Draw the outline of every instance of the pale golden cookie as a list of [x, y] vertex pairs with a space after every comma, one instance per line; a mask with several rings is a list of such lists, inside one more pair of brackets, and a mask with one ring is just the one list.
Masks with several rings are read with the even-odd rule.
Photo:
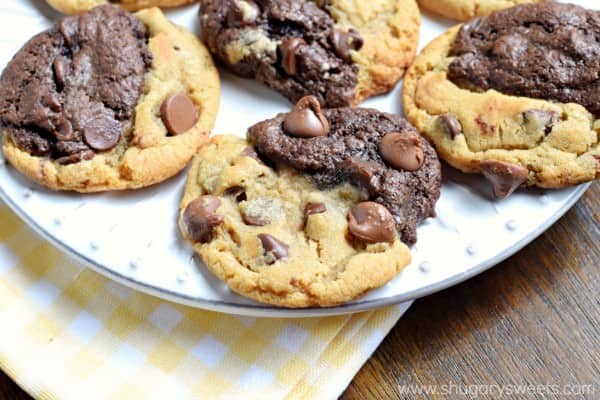
[[182, 6], [195, 2], [197, 0], [123, 0], [119, 1], [99, 0], [46, 0], [52, 7], [61, 12], [67, 14], [80, 14], [90, 10], [95, 7], [106, 4], [116, 4], [130, 11], [135, 11], [152, 7], [164, 7], [166, 8]]
[[551, 101], [506, 95], [494, 90], [478, 92], [460, 88], [447, 79], [448, 66], [454, 58], [449, 56], [450, 48], [460, 27], [456, 26], [430, 43], [417, 58], [405, 76], [403, 92], [404, 109], [407, 117], [414, 126], [432, 142], [441, 158], [462, 171], [502, 177], [507, 165], [513, 166], [513, 170], [524, 171], [523, 185], [547, 188], [557, 188], [586, 182], [600, 177], [600, 122], [581, 105], [571, 103], [565, 104]]
[[[134, 15], [146, 26], [149, 34], [148, 47], [152, 56], [151, 66], [145, 77], [143, 92], [139, 99], [132, 119], [126, 126], [117, 145], [107, 152], [98, 152], [89, 160], [63, 165], [53, 158], [34, 156], [16, 146], [6, 133], [3, 139], [3, 151], [8, 161], [18, 170], [32, 180], [53, 190], [71, 190], [81, 192], [92, 192], [140, 188], [160, 182], [176, 174], [185, 167], [200, 145], [207, 139], [215, 120], [219, 102], [220, 86], [218, 73], [208, 52], [195, 36], [169, 22], [158, 8], [142, 10]], [[168, 97], [176, 93], [183, 93], [191, 100], [197, 109], [198, 119], [193, 127], [177, 135], [170, 135], [161, 117], [161, 106]]]
[[411, 64], [415, 57], [419, 40], [420, 16], [418, 6], [414, 0], [372, 0], [368, 1], [358, 0], [320, 0], [328, 4], [325, 7], [335, 20], [337, 26], [343, 29], [356, 29], [364, 39], [364, 45], [360, 50], [352, 54], [352, 58], [359, 66], [359, 79], [355, 94], [354, 106], [358, 104], [368, 97], [389, 92], [403, 76], [406, 70]]
[[[409, 263], [411, 258], [409, 250], [401, 241], [393, 228], [393, 243], [360, 244], [348, 238], [348, 212], [351, 207], [368, 198], [368, 194], [347, 183], [328, 191], [320, 190], [305, 176], [292, 169], [282, 166], [275, 170], [260, 161], [245, 140], [230, 136], [217, 136], [202, 148], [192, 164], [181, 206], [180, 228], [183, 234], [190, 241], [209, 269], [236, 292], [261, 302], [288, 307], [331, 306], [352, 300], [365, 294], [368, 290], [384, 285]], [[199, 237], [197, 231], [193, 232], [185, 211], [194, 207], [193, 203], [206, 198], [210, 200], [203, 206], [214, 213], [201, 228], [214, 224], [212, 231], [204, 230], [201, 242], [192, 240], [192, 236]], [[305, 218], [307, 206], [312, 203], [310, 214]], [[258, 236], [268, 234], [264, 242]], [[274, 243], [270, 253], [265, 249]]]
[[541, 2], [546, 0], [418, 0], [420, 6], [428, 10], [439, 14], [448, 18], [465, 21], [477, 16], [485, 16], [495, 11], [511, 7], [520, 4]]

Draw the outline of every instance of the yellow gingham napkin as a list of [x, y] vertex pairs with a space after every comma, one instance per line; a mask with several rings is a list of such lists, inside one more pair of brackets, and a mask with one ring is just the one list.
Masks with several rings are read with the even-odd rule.
[[0, 367], [36, 399], [260, 399], [333, 399], [339, 396], [359, 369], [406, 310], [409, 304], [348, 316], [307, 319], [273, 319], [240, 317], [199, 310], [167, 302], [135, 291], [108, 280], [92, 271], [77, 266], [27, 228], [5, 205], [0, 202]]

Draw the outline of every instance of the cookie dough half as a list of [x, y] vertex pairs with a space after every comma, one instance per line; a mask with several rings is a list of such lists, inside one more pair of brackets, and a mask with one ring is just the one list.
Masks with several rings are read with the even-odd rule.
[[461, 21], [465, 21], [478, 16], [485, 16], [491, 14], [492, 12], [522, 4], [542, 2], [546, 0], [418, 0], [420, 6], [428, 10], [449, 18]]
[[197, 0], [119, 0], [115, 1], [103, 0], [47, 0], [48, 4], [57, 10], [63, 13], [72, 15], [75, 14], [81, 14], [90, 10], [95, 7], [107, 4], [116, 4], [130, 11], [136, 11], [153, 7], [164, 7], [166, 8], [182, 6], [195, 2]]

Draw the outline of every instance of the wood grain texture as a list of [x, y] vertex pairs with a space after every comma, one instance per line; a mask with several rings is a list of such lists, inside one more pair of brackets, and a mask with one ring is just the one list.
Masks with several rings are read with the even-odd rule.
[[[501, 398], [600, 399], [600, 182], [594, 184], [582, 199], [556, 224], [530, 245], [508, 260], [465, 283], [417, 301], [391, 332], [377, 351], [359, 373], [341, 399], [419, 399], [462, 398], [497, 399]], [[468, 385], [525, 385], [557, 385], [533, 391], [529, 394], [499, 396], [497, 392], [486, 395], [482, 391], [497, 390], [485, 387], [478, 389]], [[2, 373], [0, 379], [0, 399], [22, 400], [30, 398]], [[568, 397], [563, 393], [551, 394], [554, 389], [563, 391], [563, 385], [594, 385], [590, 387], [570, 386], [572, 393], [578, 390], [584, 394]], [[409, 390], [437, 390], [438, 394], [410, 394]], [[468, 393], [462, 397], [452, 393], [444, 397], [439, 392], [452, 391]]]
[[[531, 394], [516, 396], [481, 395], [476, 398], [600, 399], [600, 183], [597, 182], [561, 220], [534, 242], [511, 258], [483, 274], [460, 285], [417, 301], [395, 327], [379, 349], [359, 373], [343, 396], [344, 400], [356, 399], [471, 398], [476, 396], [457, 396], [461, 389], [449, 385], [464, 385], [462, 392], [478, 390], [467, 385], [558, 385], [554, 388], [533, 389]], [[409, 387], [427, 389], [426, 385], [434, 385], [439, 394], [402, 393]], [[568, 397], [562, 393], [563, 389], [584, 394]], [[564, 387], [562, 385], [595, 385], [590, 388]], [[445, 398], [439, 393], [451, 390], [456, 391]], [[561, 393], [553, 394], [555, 388]]]

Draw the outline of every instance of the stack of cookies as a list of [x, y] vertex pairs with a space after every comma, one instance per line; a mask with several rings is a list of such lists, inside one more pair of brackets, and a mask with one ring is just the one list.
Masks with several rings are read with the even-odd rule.
[[[332, 306], [353, 300], [390, 281], [411, 262], [410, 248], [417, 240], [417, 225], [434, 216], [442, 182], [440, 158], [460, 171], [485, 175], [496, 198], [505, 198], [521, 187], [561, 188], [600, 178], [600, 103], [596, 92], [600, 85], [600, 14], [577, 6], [532, 0], [419, 0], [421, 7], [464, 22], [435, 39], [417, 57], [420, 17], [417, 0], [345, 1], [341, 0], [200, 0], [201, 38], [174, 25], [156, 7], [174, 7], [194, 2], [183, 0], [83, 0], [47, 0], [51, 6], [69, 15], [25, 44], [0, 75], [0, 124], [5, 158], [29, 179], [48, 188], [82, 193], [141, 188], [161, 182], [190, 165], [178, 221], [181, 231], [208, 268], [234, 291], [258, 301], [286, 307]], [[255, 79], [291, 101], [290, 110], [249, 127], [245, 136], [210, 136], [217, 114], [221, 83], [213, 61], [242, 77]], [[364, 99], [390, 91], [402, 79], [405, 117], [358, 106]]]

